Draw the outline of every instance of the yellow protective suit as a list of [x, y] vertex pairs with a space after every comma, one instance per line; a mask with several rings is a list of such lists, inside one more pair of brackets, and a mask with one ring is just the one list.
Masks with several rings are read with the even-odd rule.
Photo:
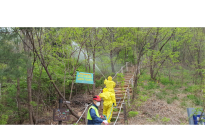
[[107, 91], [114, 93], [115, 95], [114, 88], [116, 85], [116, 84], [113, 80], [112, 82], [112, 77], [110, 76], [109, 75], [108, 79], [109, 80], [105, 79], [104, 84], [105, 84], [107, 89], [109, 90]]
[[110, 123], [111, 117], [112, 119], [113, 111], [113, 106], [112, 108], [113, 102], [115, 107], [116, 105], [116, 103], [115, 94], [114, 94], [110, 92], [109, 92], [107, 88], [104, 88], [103, 91], [104, 92], [99, 95], [102, 99], [103, 97], [103, 115], [106, 115], [108, 123]]

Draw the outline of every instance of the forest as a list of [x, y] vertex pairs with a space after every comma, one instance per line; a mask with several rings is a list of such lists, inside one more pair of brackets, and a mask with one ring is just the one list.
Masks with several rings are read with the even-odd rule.
[[[119, 82], [124, 83], [125, 79], [123, 73], [116, 73], [125, 65], [134, 66], [135, 77], [131, 86], [133, 91], [130, 101], [131, 105], [127, 108], [129, 124], [134, 124], [134, 118], [140, 115], [145, 115], [144, 119], [149, 123], [170, 124], [188, 124], [188, 119], [184, 116], [179, 119], [174, 119], [171, 112], [161, 115], [165, 112], [155, 113], [153, 107], [149, 110], [149, 104], [157, 101], [173, 107], [177, 106], [181, 113], [185, 113], [187, 107], [199, 107], [205, 109], [205, 27], [61, 27], [0, 27], [0, 124], [40, 124], [42, 116], [51, 117], [53, 108], [58, 108], [58, 99], [61, 98], [65, 101], [72, 102], [63, 106], [69, 109], [73, 120], [66, 124], [72, 124], [76, 122], [80, 116], [78, 107], [84, 106], [88, 102], [92, 101], [92, 96], [99, 94], [100, 90], [105, 87], [104, 80], [110, 76], [115, 77], [114, 81], [119, 84]], [[94, 84], [81, 84], [75, 83], [76, 79], [76, 72], [82, 72], [93, 73]], [[86, 117], [82, 116], [81, 121], [83, 122]], [[141, 109], [146, 106], [147, 110]]]

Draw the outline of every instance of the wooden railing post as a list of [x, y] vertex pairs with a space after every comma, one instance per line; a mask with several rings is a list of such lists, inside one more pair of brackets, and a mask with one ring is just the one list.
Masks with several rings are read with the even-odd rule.
[[124, 118], [124, 124], [128, 124], [127, 115], [125, 102], [124, 101], [123, 106]]
[[[85, 123], [87, 126], [88, 121], [87, 118], [88, 108], [86, 108], [85, 115]], [[85, 107], [88, 107], [88, 104], [86, 102]]]
[[123, 75], [123, 67], [121, 67], [121, 72]]
[[127, 94], [128, 106], [130, 106], [130, 97], [129, 88], [127, 88]]
[[128, 65], [127, 67], [128, 63], [127, 61], [126, 64], [126, 69], [128, 72]]
[[103, 100], [101, 100], [100, 105], [100, 109], [103, 110]]
[[131, 80], [132, 86], [132, 88], [134, 84], [133, 83], [133, 78]]
[[[61, 109], [62, 108], [63, 100], [62, 98], [59, 98], [59, 109]], [[58, 125], [62, 125], [62, 121], [60, 121], [59, 120]]]

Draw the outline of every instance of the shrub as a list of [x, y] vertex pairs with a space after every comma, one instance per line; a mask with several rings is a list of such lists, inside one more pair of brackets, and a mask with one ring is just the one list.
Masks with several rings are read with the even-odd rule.
[[140, 92], [144, 95], [147, 95], [147, 92], [145, 91]]
[[173, 100], [172, 98], [167, 98], [167, 103], [170, 104], [174, 101]]
[[145, 101], [143, 102], [148, 101], [146, 100], [150, 97], [146, 96], [140, 96], [140, 100]]
[[179, 92], [178, 89], [174, 89], [172, 93], [175, 94]]
[[174, 81], [169, 81], [169, 79], [164, 77], [162, 77], [160, 82], [164, 85], [168, 85], [169, 84], [173, 85], [174, 83]]
[[183, 101], [180, 103], [181, 107], [186, 107], [186, 105], [187, 105], [185, 101]]
[[163, 88], [162, 93], [165, 97], [167, 94], [166, 90], [164, 89]]
[[187, 95], [188, 98], [192, 100], [195, 100], [196, 99], [195, 95]]
[[8, 116], [9, 115], [3, 115], [5, 114], [1, 115], [0, 120], [0, 125], [4, 125], [7, 124]]
[[150, 80], [151, 79], [150, 75], [146, 75], [145, 73], [144, 79], [146, 80]]
[[98, 80], [99, 79], [94, 80], [96, 81], [96, 86], [99, 87], [100, 86], [104, 86], [104, 77], [102, 77]]
[[147, 83], [149, 84], [142, 87], [145, 88], [147, 90], [159, 88], [160, 86], [156, 83], [152, 81], [150, 81]]
[[194, 102], [196, 106], [197, 105], [202, 105], [203, 103], [201, 100], [194, 95], [187, 95], [187, 99], [188, 98]]
[[160, 92], [156, 94], [156, 97], [159, 99], [163, 99], [164, 97], [164, 95]]
[[113, 111], [116, 112], [119, 110], [116, 108], [114, 108]]
[[128, 114], [129, 117], [134, 117], [139, 114], [138, 113], [137, 111], [130, 111]]
[[170, 121], [170, 118], [168, 118], [164, 117], [163, 119], [162, 117], [162, 122], [165, 124]]
[[[116, 118], [111, 118], [111, 122], [115, 122], [116, 120]], [[119, 117], [118, 120], [119, 122]]]
[[185, 90], [185, 91], [190, 92], [195, 92], [199, 90], [200, 90], [201, 87], [198, 85], [191, 85], [193, 86], [188, 86]]
[[180, 99], [176, 96], [171, 99], [178, 100]]
[[203, 102], [198, 98], [197, 97], [194, 101], [195, 105], [203, 105]]
[[137, 87], [136, 89], [136, 93], [139, 94], [141, 93], [140, 87]]

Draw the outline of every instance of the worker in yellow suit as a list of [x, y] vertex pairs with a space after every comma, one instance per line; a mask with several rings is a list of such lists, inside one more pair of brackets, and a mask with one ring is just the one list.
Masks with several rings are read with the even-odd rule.
[[107, 81], [107, 79], [105, 79], [104, 84], [105, 84], [107, 89], [108, 89], [108, 91], [114, 94], [114, 104], [116, 104], [115, 92], [114, 89], [116, 85], [116, 84], [113, 80], [112, 82], [112, 78], [113, 77], [109, 76]]
[[111, 117], [112, 119], [113, 111], [113, 106], [116, 106], [116, 103], [115, 94], [114, 94], [110, 92], [109, 92], [107, 88], [104, 88], [103, 91], [104, 92], [99, 95], [102, 99], [103, 97], [104, 102], [103, 103], [103, 116], [104, 114], [107, 118], [108, 123], [110, 123]]
[[112, 77], [110, 76], [109, 75], [108, 79], [109, 80], [105, 79], [104, 84], [105, 84], [107, 89], [109, 90], [107, 91], [114, 93], [115, 95], [114, 88], [116, 85], [116, 84], [113, 80], [112, 82]]

